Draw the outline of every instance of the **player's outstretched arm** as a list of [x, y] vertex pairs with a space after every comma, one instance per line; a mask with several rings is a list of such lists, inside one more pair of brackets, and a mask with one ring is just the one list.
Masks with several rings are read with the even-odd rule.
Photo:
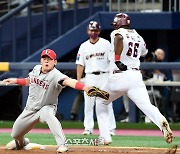
[[109, 93], [105, 91], [101, 90], [98, 88], [90, 86], [87, 86], [80, 82], [74, 79], [68, 78], [63, 81], [63, 85], [71, 87], [78, 90], [84, 90], [88, 96], [92, 97], [96, 96], [104, 99], [107, 100], [109, 99]]
[[87, 93], [92, 87], [93, 86], [87, 86], [80, 82], [75, 79], [70, 78], [66, 78], [63, 82], [64, 87], [65, 86], [68, 86], [75, 89], [79, 90], [83, 90]]
[[29, 79], [30, 78], [7, 78], [9, 79], [5, 79], [2, 81], [8, 85], [10, 85], [17, 84], [23, 86], [28, 86], [30, 82]]

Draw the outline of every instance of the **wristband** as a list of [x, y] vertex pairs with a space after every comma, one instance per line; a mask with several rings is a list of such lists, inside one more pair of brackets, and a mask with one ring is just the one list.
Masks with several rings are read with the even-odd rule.
[[120, 61], [120, 55], [115, 55], [114, 59], [115, 57], [115, 61]]
[[16, 83], [22, 86], [26, 86], [26, 79], [24, 78], [19, 78], [21, 79], [17, 79]]
[[78, 81], [75, 85], [75, 89], [79, 90], [83, 90], [83, 89], [85, 85]]

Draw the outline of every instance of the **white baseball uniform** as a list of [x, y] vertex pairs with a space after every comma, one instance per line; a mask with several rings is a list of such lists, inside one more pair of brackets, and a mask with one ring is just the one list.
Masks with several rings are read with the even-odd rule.
[[147, 90], [142, 78], [142, 75], [139, 69], [140, 63], [140, 59], [139, 61], [140, 56], [143, 56], [147, 54], [147, 51], [145, 43], [142, 37], [133, 29], [127, 29], [121, 28], [117, 30], [114, 30], [111, 34], [111, 42], [113, 50], [114, 50], [114, 39], [116, 34], [119, 34], [123, 36], [123, 52], [122, 50], [120, 61], [126, 65], [127, 65], [128, 70], [124, 71], [120, 71], [114, 62], [114, 55], [112, 56], [111, 67], [111, 73], [108, 78], [107, 82], [101, 89], [106, 91], [110, 93], [110, 99], [107, 101], [97, 98], [97, 102], [96, 104], [101, 106], [101, 111], [97, 113], [99, 113], [98, 118], [101, 118], [102, 123], [99, 123], [99, 128], [101, 136], [107, 140], [107, 141], [112, 140], [111, 137], [108, 132], [108, 127], [104, 121], [107, 121], [107, 111], [106, 107], [102, 108], [102, 103], [104, 104], [108, 104], [113, 101], [125, 94], [133, 101], [142, 112], [146, 115], [161, 129], [162, 129], [160, 123], [161, 121], [164, 117], [160, 112], [157, 107], [151, 104]]
[[21, 144], [24, 140], [24, 135], [30, 131], [34, 126], [36, 124], [40, 122], [43, 123], [47, 123], [51, 131], [54, 136], [58, 146], [66, 144], [65, 143], [66, 139], [62, 130], [61, 124], [55, 116], [56, 110], [57, 112], [58, 96], [59, 94], [64, 87], [57, 82], [63, 80], [68, 77], [55, 68], [46, 74], [41, 73], [41, 65], [36, 65], [33, 70], [29, 73], [30, 84], [29, 85], [29, 93], [26, 106], [22, 113], [20, 115], [16, 120], [13, 126], [12, 132], [11, 136], [15, 139], [19, 141]]
[[[98, 38], [100, 39], [94, 44], [90, 43], [90, 41], [88, 40], [81, 44], [77, 56], [76, 64], [80, 64], [80, 65], [84, 66], [85, 76], [85, 84], [88, 85], [95, 86], [99, 88], [101, 88], [107, 81], [107, 80], [109, 73], [109, 64], [110, 60], [111, 48], [109, 41], [102, 38]], [[96, 101], [96, 97], [88, 97], [86, 93], [84, 93], [85, 100], [84, 113], [84, 124], [85, 130], [88, 130], [92, 132], [94, 127], [94, 120], [93, 116], [94, 106]], [[116, 128], [116, 124], [112, 104], [111, 102], [107, 107], [108, 108], [109, 126], [108, 130], [113, 130]], [[99, 112], [99, 108], [101, 108], [101, 106], [96, 107], [96, 115], [98, 115], [97, 112]]]

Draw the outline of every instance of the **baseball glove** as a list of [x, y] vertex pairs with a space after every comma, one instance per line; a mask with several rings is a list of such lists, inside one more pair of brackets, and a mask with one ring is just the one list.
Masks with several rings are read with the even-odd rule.
[[109, 93], [105, 91], [98, 89], [100, 88], [94, 87], [88, 91], [87, 94], [87, 95], [91, 97], [96, 96], [104, 99], [107, 100], [109, 99]]

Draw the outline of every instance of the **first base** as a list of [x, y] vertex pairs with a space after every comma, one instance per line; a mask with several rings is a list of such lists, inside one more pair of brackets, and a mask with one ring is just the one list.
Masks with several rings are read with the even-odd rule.
[[39, 149], [43, 150], [47, 148], [45, 147], [47, 146], [35, 143], [29, 143], [28, 145], [24, 146], [24, 149], [27, 150]]

